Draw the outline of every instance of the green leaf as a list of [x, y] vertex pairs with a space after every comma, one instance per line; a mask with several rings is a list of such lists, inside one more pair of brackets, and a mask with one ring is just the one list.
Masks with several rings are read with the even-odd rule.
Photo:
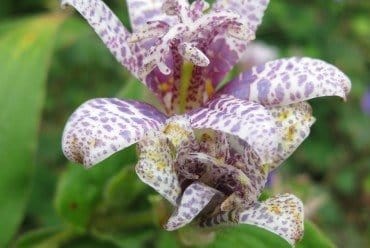
[[147, 187], [146, 185], [139, 180], [134, 170], [132, 165], [132, 167], [127, 167], [123, 168], [120, 172], [112, 177], [107, 183], [104, 189], [103, 195], [104, 201], [109, 208], [121, 209], [122, 210], [128, 207]]
[[59, 247], [62, 248], [119, 248], [119, 246], [110, 241], [105, 240], [101, 240], [96, 237], [87, 235], [85, 235], [76, 238], [64, 243], [64, 244]]
[[77, 234], [73, 232], [59, 228], [47, 228], [43, 229], [32, 231], [24, 235], [16, 242], [15, 247], [20, 248], [59, 248], [62, 243], [75, 237]]
[[133, 164], [136, 159], [135, 151], [134, 147], [132, 147], [111, 157], [100, 164], [88, 170], [85, 169], [78, 165], [73, 164], [69, 164], [67, 170], [59, 182], [56, 194], [55, 203], [57, 211], [63, 218], [65, 220], [76, 227], [84, 229], [88, 226], [92, 214], [98, 206], [99, 202], [102, 198], [102, 192], [107, 181], [121, 169], [124, 165]]
[[20, 248], [59, 248], [64, 247], [73, 248], [81, 248], [85, 247], [92, 248], [118, 248], [118, 246], [112, 241], [85, 233], [79, 233], [72, 230], [64, 230], [60, 228], [50, 228], [46, 229], [42, 229], [38, 230], [28, 233], [20, 238], [15, 245], [15, 247]]
[[308, 248], [313, 247], [328, 248], [332, 248], [336, 247], [319, 229], [311, 222], [306, 220], [305, 225], [305, 231], [304, 236], [301, 242], [298, 243], [297, 248]]
[[[284, 240], [278, 236], [267, 231], [266, 230], [249, 225], [241, 225], [234, 227], [228, 228], [217, 233], [216, 240], [210, 245], [208, 247], [218, 248], [225, 247], [235, 247], [233, 248], [242, 247], [265, 248], [273, 247], [276, 248], [287, 248], [291, 246]], [[331, 241], [327, 238], [310, 222], [306, 220], [305, 225], [305, 231], [304, 238], [297, 244], [296, 248], [310, 248], [312, 247], [329, 248], [335, 247]]]
[[265, 248], [272, 247], [277, 248], [290, 247], [288, 243], [284, 240], [276, 235], [269, 232], [263, 229], [254, 226], [248, 225], [238, 225], [240, 226], [231, 227], [221, 230], [217, 233], [216, 240], [210, 245], [208, 247], [216, 248], [227, 247], [242, 247]]
[[103, 240], [109, 241], [118, 246], [121, 248], [136, 248], [147, 247], [148, 245], [149, 244], [153, 242], [153, 238], [155, 234], [156, 233], [152, 230], [148, 229], [142, 229], [135, 232], [126, 231], [124, 232], [109, 234], [99, 234], [96, 236]]
[[45, 93], [45, 84], [57, 29], [63, 18], [62, 16], [48, 15], [25, 20], [21, 25], [15, 25], [12, 29], [3, 30], [0, 40], [0, 105], [2, 109], [0, 113], [0, 128], [1, 132], [0, 145], [1, 170], [0, 175], [0, 217], [1, 221], [0, 230], [0, 248], [8, 243], [14, 234], [22, 218], [30, 189], [34, 165], [34, 155], [37, 143], [37, 134], [39, 121]]

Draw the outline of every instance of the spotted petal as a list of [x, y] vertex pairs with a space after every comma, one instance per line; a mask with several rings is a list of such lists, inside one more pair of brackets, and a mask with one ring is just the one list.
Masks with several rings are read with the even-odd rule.
[[149, 130], [158, 130], [163, 126], [166, 119], [165, 115], [152, 106], [148, 104], [135, 101], [125, 101], [114, 98], [100, 98], [87, 101], [78, 108], [72, 115], [67, 123], [63, 134], [62, 143], [63, 151], [66, 157], [74, 162], [83, 163], [86, 167], [90, 167], [100, 162], [114, 153], [131, 145], [142, 139]]
[[244, 1], [236, 0], [216, 0], [213, 6], [214, 10], [224, 10], [226, 9], [237, 13], [244, 18], [246, 18], [246, 22], [252, 27], [254, 31], [256, 31], [261, 22], [265, 11], [269, 3], [269, 0], [258, 0], [260, 1], [252, 0], [242, 0]]
[[118, 18], [114, 14], [105, 3], [100, 0], [61, 0], [62, 7], [68, 5], [72, 6], [88, 21], [90, 25], [100, 37], [107, 47], [120, 63], [128, 69], [132, 74], [137, 75], [138, 69], [138, 64], [137, 57], [138, 49], [135, 44], [131, 44], [127, 43], [127, 39], [130, 37], [130, 33], [126, 29]]
[[296, 197], [290, 194], [284, 194], [273, 197], [262, 203], [258, 203], [253, 207], [243, 211], [239, 215], [238, 222], [241, 223], [249, 224], [258, 226], [274, 233], [280, 236], [289, 242], [292, 246], [303, 237], [303, 233], [304, 225], [303, 227], [304, 214], [302, 202]]
[[317, 59], [293, 57], [271, 61], [265, 64], [254, 67], [252, 69], [241, 74], [226, 85], [224, 88], [220, 90], [220, 94], [231, 94], [238, 98], [258, 102], [265, 106], [282, 106], [307, 100], [312, 98], [324, 96], [338, 96], [345, 99], [351, 88], [351, 83], [347, 76], [341, 72], [338, 68], [323, 61]]
[[191, 222], [207, 205], [217, 193], [218, 191], [204, 184], [196, 182], [187, 187], [184, 192], [179, 206], [169, 219], [165, 227], [169, 231], [175, 230]]
[[231, 212], [222, 213], [202, 221], [200, 225], [204, 227], [210, 227], [221, 224], [230, 224], [234, 223], [254, 225], [267, 230], [278, 235], [283, 238], [293, 246], [302, 238], [304, 227], [303, 222], [304, 218], [303, 205], [299, 199], [293, 195], [289, 194], [283, 194], [271, 198], [264, 202], [260, 202], [253, 205], [242, 211], [235, 210]]
[[138, 164], [136, 166], [136, 171], [140, 179], [154, 189], [165, 198], [173, 205], [176, 206], [176, 202], [181, 192], [181, 190], [178, 179], [173, 166], [173, 160], [171, 154], [171, 147], [169, 143], [170, 142], [165, 135], [158, 131], [147, 134], [149, 135], [139, 143], [140, 156]]
[[206, 68], [203, 69], [203, 75], [204, 81], [210, 82], [216, 88], [225, 76], [241, 58], [245, 52], [249, 41], [254, 39], [255, 33], [259, 24], [261, 23], [264, 12], [268, 5], [269, 1], [267, 0], [258, 1], [250, 0], [243, 1], [237, 0], [216, 0], [213, 6], [213, 11], [222, 11], [226, 10], [231, 11], [239, 15], [240, 19], [244, 21], [244, 25], [241, 31], [237, 33], [241, 34], [247, 32], [250, 39], [242, 40], [235, 38], [239, 36], [230, 37], [229, 35], [221, 33], [215, 37], [207, 48], [206, 54], [210, 60], [210, 65]]
[[272, 157], [277, 151], [278, 134], [276, 128], [275, 121], [267, 110], [261, 105], [243, 100], [238, 99], [231, 96], [224, 95], [210, 101], [203, 107], [190, 112], [189, 113], [190, 121], [193, 127], [199, 129], [204, 128], [208, 128], [228, 133], [236, 136], [248, 143], [261, 159], [263, 163], [270, 162]]
[[268, 108], [270, 112], [275, 119], [277, 127], [281, 137], [279, 143], [277, 156], [275, 157], [273, 162], [270, 166], [270, 169], [274, 169], [278, 166], [294, 152], [297, 148], [308, 136], [310, 132], [310, 128], [316, 120], [312, 115], [312, 110], [310, 105], [306, 102], [302, 102], [284, 106], [277, 106]]
[[162, 11], [162, 7], [165, 0], [157, 0], [153, 1], [141, 0], [126, 0], [127, 6], [129, 11], [131, 26], [134, 32], [142, 25], [148, 22], [153, 21], [164, 21], [169, 24], [173, 25], [177, 22], [176, 18], [168, 16]]

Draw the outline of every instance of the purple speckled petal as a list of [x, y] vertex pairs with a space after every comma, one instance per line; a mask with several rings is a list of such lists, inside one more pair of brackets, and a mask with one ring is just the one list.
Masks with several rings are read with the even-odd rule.
[[258, 203], [253, 207], [239, 213], [239, 223], [249, 224], [258, 226], [276, 234], [288, 241], [292, 246], [303, 237], [304, 223], [304, 216], [303, 205], [300, 199], [290, 194], [282, 194], [271, 198], [264, 202]]
[[177, 23], [177, 18], [166, 15], [162, 10], [162, 6], [165, 0], [157, 0], [153, 1], [143, 0], [126, 0], [127, 6], [129, 11], [131, 26], [134, 32], [136, 32], [140, 26], [150, 21], [165, 21], [168, 25], [173, 25]]
[[190, 82], [187, 100], [187, 109], [191, 109], [202, 104], [213, 95], [218, 84], [237, 62], [246, 49], [248, 43], [255, 38], [254, 33], [249, 26], [242, 22], [242, 17], [235, 13], [222, 11], [224, 12], [212, 12], [198, 19], [196, 23], [199, 27], [195, 29], [198, 41], [197, 48], [201, 50], [209, 60], [208, 66], [204, 67], [194, 67], [192, 78]]
[[228, 195], [226, 199], [225, 198], [220, 206], [222, 211], [229, 211], [235, 208], [239, 208], [255, 202], [260, 192], [256, 192], [253, 184], [255, 181], [250, 179], [243, 171], [242, 164], [238, 164], [238, 166], [229, 165], [215, 158], [203, 153], [189, 153], [188, 158], [189, 165], [194, 163], [198, 165], [198, 167], [203, 169], [203, 172], [199, 180], [208, 185]]
[[216, 194], [218, 191], [204, 184], [196, 182], [187, 187], [184, 192], [182, 196], [181, 201], [178, 207], [169, 219], [166, 225], [165, 224], [165, 229], [170, 231], [178, 229], [191, 222], [207, 205]]
[[148, 134], [143, 140], [139, 142], [139, 147], [140, 155], [138, 164], [136, 166], [136, 172], [141, 180], [153, 188], [173, 205], [176, 206], [176, 202], [181, 192], [181, 190], [179, 182], [173, 166], [173, 161], [170, 142], [164, 134], [160, 131], [156, 131]]
[[263, 106], [256, 103], [246, 101], [235, 98], [232, 96], [223, 95], [210, 101], [203, 107], [190, 112], [189, 113], [190, 120], [193, 128], [208, 128], [228, 133], [236, 136], [248, 143], [261, 159], [262, 163], [271, 162], [271, 158], [276, 154], [278, 145], [278, 135], [275, 122], [271, 115]]
[[210, 65], [202, 71], [204, 82], [210, 81], [215, 89], [225, 76], [242, 57], [248, 47], [248, 42], [254, 39], [255, 33], [259, 24], [261, 23], [264, 12], [268, 6], [269, 0], [263, 0], [259, 1], [249, 0], [244, 1], [236, 0], [217, 0], [213, 6], [213, 10], [219, 11], [228, 10], [240, 15], [240, 20], [242, 20], [244, 24], [243, 30], [251, 39], [243, 40], [235, 38], [223, 33], [218, 34], [213, 40], [211, 44], [207, 47], [206, 54], [210, 60]]
[[116, 152], [125, 148], [141, 140], [148, 131], [160, 129], [165, 124], [166, 116], [154, 107], [148, 104], [135, 101], [125, 101], [114, 98], [100, 98], [87, 101], [83, 104], [72, 114], [65, 127], [62, 140], [62, 146], [65, 156], [73, 162], [82, 163], [87, 167], [93, 166]]
[[234, 224], [234, 223], [254, 225], [267, 230], [278, 235], [283, 238], [293, 246], [303, 237], [304, 225], [304, 214], [302, 202], [296, 197], [290, 194], [282, 194], [271, 198], [263, 202], [257, 203], [242, 211], [236, 210], [229, 212], [219, 214], [205, 220], [199, 224], [203, 227], [210, 227], [221, 224]]
[[265, 11], [269, 3], [269, 0], [242, 0], [244, 1], [238, 0], [216, 0], [214, 6], [213, 4], [213, 9], [218, 10], [224, 10], [226, 9], [237, 13], [244, 18], [247, 18], [245, 20], [254, 31], [256, 31], [261, 22]]
[[138, 69], [138, 63], [137, 59], [138, 47], [134, 44], [128, 44], [127, 40], [130, 34], [123, 25], [106, 4], [100, 0], [62, 0], [61, 2], [62, 6], [71, 5], [86, 19], [111, 52], [122, 65], [126, 67], [129, 71], [135, 75], [137, 75]]
[[308, 136], [310, 132], [310, 128], [316, 120], [312, 115], [312, 110], [310, 105], [306, 102], [302, 102], [284, 106], [277, 106], [268, 108], [270, 112], [275, 119], [277, 128], [280, 134], [281, 140], [280, 138], [278, 149], [278, 153], [274, 160], [270, 165], [270, 169], [273, 170], [274, 169], [287, 159]]
[[254, 67], [250, 70], [243, 73], [227, 84], [224, 88], [219, 91], [219, 94], [231, 94], [238, 98], [258, 102], [265, 106], [282, 106], [307, 100], [312, 98], [324, 96], [339, 96], [345, 99], [351, 88], [351, 83], [347, 76], [334, 66], [318, 59], [293, 57], [271, 61], [265, 64]]
[[248, 199], [249, 199], [248, 203], [253, 203], [257, 201], [265, 186], [270, 168], [271, 163], [267, 164], [262, 163], [262, 161], [255, 151], [253, 150], [251, 146], [244, 141], [234, 136], [229, 135], [228, 138], [230, 155], [227, 163], [232, 164], [238, 168], [240, 168], [250, 181], [249, 185]]
[[210, 4], [204, 0], [195, 0], [190, 6], [190, 10], [192, 19], [195, 20], [202, 16], [203, 12], [210, 8]]

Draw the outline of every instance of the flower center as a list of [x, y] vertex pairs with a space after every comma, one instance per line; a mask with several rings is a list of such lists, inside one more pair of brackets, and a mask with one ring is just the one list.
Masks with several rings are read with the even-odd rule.
[[[215, 36], [223, 33], [238, 39], [250, 41], [254, 38], [254, 33], [238, 14], [232, 12], [220, 11], [203, 14], [209, 8], [209, 4], [202, 0], [198, 0], [189, 5], [188, 0], [166, 0], [163, 4], [162, 9], [164, 13], [170, 16], [177, 16], [178, 23], [172, 26], [164, 21], [151, 21], [144, 25], [130, 37], [130, 42], [139, 42], [143, 41], [149, 48], [143, 60], [139, 75], [143, 80], [156, 66], [164, 75], [168, 75], [172, 72], [171, 61], [177, 59], [172, 56], [171, 50], [176, 49], [183, 59], [190, 62], [196, 66], [203, 67], [207, 67], [210, 63], [207, 53], [207, 47]], [[151, 40], [150, 45], [144, 41]]]
[[173, 116], [164, 128], [163, 132], [172, 146], [174, 165], [175, 170], [183, 188], [195, 181], [199, 181], [222, 192], [226, 196], [220, 208], [224, 211], [233, 209], [243, 205], [252, 203], [256, 201], [260, 190], [255, 180], [260, 180], [262, 186], [267, 178], [267, 171], [260, 170], [262, 167], [259, 159], [254, 153], [250, 154], [246, 154], [244, 150], [237, 151], [231, 143], [230, 137], [225, 134], [206, 129], [199, 130], [195, 133], [186, 119], [180, 116]]

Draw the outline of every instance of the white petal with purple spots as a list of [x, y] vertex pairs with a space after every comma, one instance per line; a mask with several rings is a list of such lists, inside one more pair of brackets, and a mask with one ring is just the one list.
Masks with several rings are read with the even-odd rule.
[[296, 196], [289, 194], [283, 194], [272, 197], [263, 202], [258, 202], [250, 206], [244, 210], [235, 210], [228, 212], [223, 212], [202, 220], [199, 225], [202, 227], [212, 227], [217, 225], [246, 224], [254, 225], [267, 230], [278, 235], [287, 241], [290, 245], [294, 246], [303, 236], [304, 226], [304, 215], [303, 204]]
[[304, 223], [304, 214], [302, 202], [296, 196], [289, 194], [281, 194], [283, 195], [278, 195], [269, 199], [264, 202], [258, 203], [252, 207], [239, 213], [238, 223], [251, 224], [265, 229], [278, 235], [288, 241], [292, 246], [303, 237]]
[[279, 131], [281, 139], [280, 138], [277, 155], [274, 159], [273, 163], [270, 164], [270, 169], [274, 169], [287, 159], [308, 136], [310, 132], [310, 128], [316, 120], [312, 115], [312, 110], [310, 105], [306, 102], [302, 102], [284, 106], [277, 106], [268, 108], [270, 112], [276, 121], [277, 128]]
[[278, 135], [275, 122], [269, 112], [261, 105], [255, 103], [242, 100], [229, 96], [224, 95], [222, 96], [211, 100], [203, 107], [195, 110], [189, 113], [189, 117], [193, 128], [209, 128], [234, 135], [247, 142], [258, 155], [261, 159], [262, 163], [266, 163], [271, 162], [271, 158], [276, 154], [278, 145]]
[[237, 13], [244, 18], [246, 18], [246, 23], [248, 23], [256, 32], [257, 28], [262, 21], [263, 16], [266, 9], [269, 3], [269, 0], [216, 0], [213, 8], [217, 10], [224, 10], [226, 9]]
[[148, 131], [153, 130], [158, 130], [165, 124], [166, 116], [151, 105], [135, 101], [125, 101], [114, 98], [100, 98], [90, 100], [81, 105], [72, 115], [68, 121], [65, 127], [62, 139], [62, 145], [65, 156], [73, 162], [82, 163], [87, 167], [93, 166], [116, 152], [125, 148], [141, 140]]
[[219, 94], [231, 94], [238, 98], [258, 102], [265, 106], [282, 106], [307, 100], [312, 98], [324, 96], [338, 96], [345, 99], [351, 88], [351, 83], [348, 77], [336, 67], [318, 59], [304, 58], [293, 57], [271, 61], [265, 64], [253, 67], [252, 69], [241, 74], [230, 82], [222, 89], [220, 90]]
[[131, 26], [134, 32], [136, 32], [140, 26], [145, 24], [150, 21], [165, 21], [167, 24], [172, 25], [176, 23], [177, 19], [169, 16], [162, 12], [162, 6], [165, 0], [156, 0], [152, 1], [144, 0], [126, 0], [127, 6], [129, 11], [130, 19]]
[[178, 207], [169, 219], [166, 225], [165, 224], [165, 229], [170, 231], [175, 230], [191, 222], [207, 205], [217, 193], [218, 191], [204, 184], [196, 182], [187, 187], [184, 192], [182, 196], [181, 201]]
[[136, 172], [141, 180], [153, 188], [173, 205], [176, 206], [176, 202], [181, 192], [181, 190], [176, 173], [173, 166], [173, 160], [171, 150], [170, 142], [162, 132], [158, 131], [154, 131], [149, 133], [143, 140], [139, 142], [139, 147], [140, 155], [138, 164], [136, 166]]
[[138, 67], [136, 50], [137, 48], [134, 43], [130, 48], [127, 40], [130, 34], [126, 29], [121, 22], [103, 1], [99, 0], [61, 0], [62, 6], [71, 5], [88, 21], [90, 25], [100, 37], [111, 52], [122, 65], [126, 67], [129, 71], [135, 75], [137, 75]]

